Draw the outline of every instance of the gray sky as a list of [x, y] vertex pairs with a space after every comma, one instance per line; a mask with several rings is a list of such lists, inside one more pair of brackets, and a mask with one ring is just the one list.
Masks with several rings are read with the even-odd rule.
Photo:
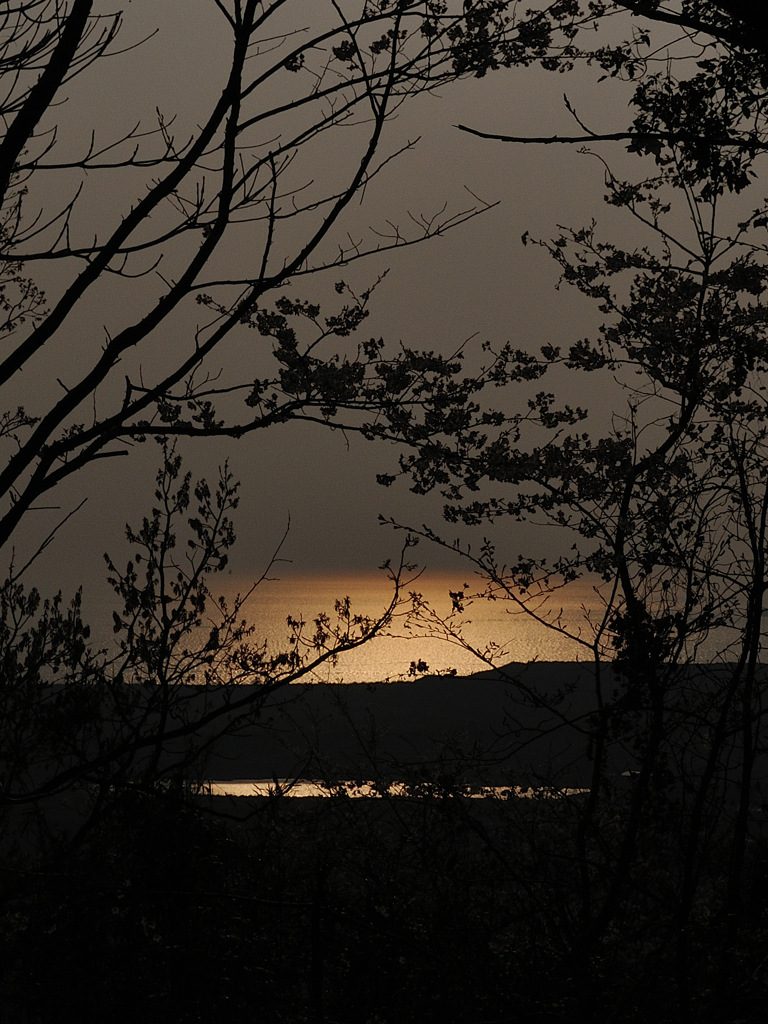
[[[382, 153], [420, 135], [418, 148], [401, 156], [368, 190], [363, 205], [350, 208], [338, 232], [362, 233], [389, 220], [406, 224], [409, 212], [433, 214], [444, 204], [457, 211], [472, 202], [465, 187], [498, 207], [439, 239], [344, 268], [343, 278], [360, 290], [389, 267], [389, 274], [376, 293], [361, 336], [383, 336], [391, 348], [400, 343], [450, 352], [468, 338], [529, 347], [566, 343], [589, 333], [598, 321], [597, 311], [572, 290], [555, 291], [558, 270], [541, 249], [521, 246], [521, 234], [550, 237], [560, 224], [580, 226], [594, 216], [609, 229], [616, 214], [601, 203], [603, 170], [596, 160], [563, 147], [519, 147], [477, 139], [452, 127], [459, 121], [486, 131], [539, 134], [571, 131], [574, 124], [561, 99], [564, 88], [580, 113], [595, 129], [614, 130], [625, 123], [627, 89], [617, 82], [594, 86], [592, 71], [560, 77], [531, 68], [461, 82], [409, 104], [389, 126]], [[232, 563], [235, 573], [259, 573], [291, 518], [291, 531], [283, 553], [292, 560], [292, 573], [371, 569], [399, 550], [399, 539], [377, 525], [377, 513], [415, 523], [438, 521], [441, 499], [414, 497], [403, 482], [385, 491], [375, 483], [375, 473], [393, 468], [396, 450], [295, 423], [237, 442], [201, 442], [183, 446], [193, 473], [213, 476], [218, 462], [228, 458], [243, 487], [238, 520], [239, 541]], [[115, 58], [71, 85], [69, 103], [60, 110], [66, 148], [82, 146], [92, 125], [107, 135], [130, 127], [140, 118], [149, 123], [158, 104], [167, 118], [177, 113], [180, 137], [217, 90], [225, 48], [206, 18], [207, 4], [135, 3], [127, 8], [124, 40], [140, 38], [143, 26], [161, 18], [159, 34], [130, 54]], [[36, 578], [49, 586], [71, 588], [83, 579], [98, 595], [104, 549], [121, 558], [123, 523], [137, 520], [150, 500], [157, 454], [150, 443], [126, 459], [97, 464], [58, 490], [55, 501], [66, 511], [85, 495], [89, 502], [61, 531], [50, 556], [37, 567]], [[45, 368], [49, 382], [65, 372], [83, 337], [97, 339], [103, 323], [112, 331], [133, 313], [136, 296], [151, 285], [144, 282], [108, 282], [78, 323], [71, 350]], [[96, 183], [82, 206], [83, 225], [98, 227], [120, 210], [113, 193]], [[336, 299], [332, 286], [341, 273], [336, 269], [296, 283], [292, 295], [324, 301]], [[512, 527], [495, 528], [512, 558], [522, 546], [550, 543]], [[45, 399], [39, 378], [19, 382], [19, 397]], [[438, 551], [421, 548], [418, 556], [434, 566], [451, 564]], [[627, 156], [603, 146], [618, 166]], [[54, 514], [40, 512], [34, 533]], [[173, 327], [164, 342], [173, 353]], [[237, 244], [227, 257], [237, 265]], [[240, 359], [236, 345], [225, 358]], [[575, 399], [588, 404], [591, 396], [578, 394]], [[320, 177], [329, 166], [311, 169]]]

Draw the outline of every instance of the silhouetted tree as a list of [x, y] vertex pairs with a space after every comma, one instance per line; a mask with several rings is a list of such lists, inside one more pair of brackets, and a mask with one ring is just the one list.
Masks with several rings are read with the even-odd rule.
[[[314, 308], [285, 298], [277, 312], [263, 307], [268, 294], [318, 269], [347, 264], [365, 254], [427, 238], [477, 212], [474, 208], [365, 245], [347, 241], [329, 257], [326, 248], [345, 208], [393, 156], [378, 157], [386, 120], [407, 98], [458, 76], [449, 31], [462, 20], [436, 3], [360, 4], [347, 15], [338, 4], [314, 12], [315, 30], [297, 32], [292, 4], [247, 1], [214, 5], [229, 49], [229, 63], [207, 71], [222, 82], [209, 111], [196, 114], [199, 127], [183, 140], [174, 134], [172, 121], [159, 114], [157, 126], [93, 141], [74, 157], [60, 104], [72, 79], [104, 70], [107, 55], [117, 76], [120, 57], [112, 57], [123, 16], [103, 17], [88, 0], [64, 4], [40, 1], [5, 7], [0, 55], [4, 92], [0, 113], [6, 126], [0, 149], [4, 331], [0, 386], [8, 397], [21, 370], [34, 373], [39, 397], [29, 411], [4, 398], [3, 433], [13, 448], [0, 473], [5, 505], [0, 526], [0, 543], [6, 544], [32, 503], [94, 459], [125, 456], [125, 441], [159, 433], [236, 436], [302, 416], [332, 424], [339, 408], [375, 408], [377, 348], [323, 353], [318, 341], [348, 337], [365, 315], [365, 298], [346, 304], [323, 322]], [[209, 362], [226, 339], [251, 327], [277, 339], [273, 365], [259, 353], [248, 368], [229, 366], [226, 382]], [[131, 289], [130, 309], [119, 310], [98, 299], [107, 323], [94, 331], [84, 327], [84, 307], [96, 289], [117, 278]], [[350, 159], [337, 161], [314, 188], [320, 142], [344, 126]], [[66, 348], [67, 331], [77, 330], [77, 351], [65, 380], [48, 379], [46, 352]], [[114, 209], [93, 231], [81, 222], [94, 181], [112, 198]], [[304, 346], [283, 323], [288, 313], [300, 314], [322, 324], [322, 338]], [[173, 316], [175, 345], [162, 365], [151, 371], [142, 353], [166, 335]], [[55, 284], [42, 293], [37, 271], [56, 268]], [[237, 270], [225, 269], [234, 252], [224, 244], [237, 235]], [[234, 394], [238, 399], [222, 412], [214, 403]], [[349, 123], [360, 114], [364, 127], [350, 135]], [[91, 409], [98, 388], [98, 411]]]
[[[498, 553], [491, 538], [471, 549], [428, 528], [415, 532], [464, 554], [485, 582], [473, 597], [505, 601], [581, 645], [595, 672], [591, 714], [574, 720], [552, 703], [554, 730], [569, 722], [581, 733], [592, 780], [573, 827], [570, 855], [578, 883], [563, 899], [573, 977], [580, 980], [583, 1018], [597, 1012], [592, 995], [595, 968], [610, 930], [626, 928], [644, 893], [664, 900], [668, 934], [674, 934], [680, 1015], [694, 1019], [697, 995], [691, 990], [693, 936], [708, 914], [729, 921], [724, 963], [746, 914], [745, 867], [751, 849], [766, 840], [753, 808], [761, 803], [765, 772], [763, 635], [768, 541], [768, 406], [764, 397], [768, 375], [766, 206], [735, 200], [754, 184], [768, 137], [763, 98], [768, 73], [760, 40], [750, 45], [748, 4], [744, 22], [720, 15], [737, 5], [685, 4], [679, 9], [625, 4], [635, 12], [691, 28], [683, 42], [701, 44], [698, 52], [672, 50], [662, 71], [652, 70], [658, 38], [643, 27], [628, 44], [574, 48], [567, 58], [543, 61], [554, 70], [589, 57], [609, 75], [635, 79], [630, 128], [612, 135], [586, 129], [574, 139], [493, 136], [517, 143], [628, 141], [628, 148], [655, 166], [636, 180], [622, 180], [602, 156], [607, 204], [625, 212], [645, 238], [635, 246], [601, 239], [596, 221], [541, 243], [560, 266], [563, 281], [597, 302], [605, 320], [596, 338], [544, 345], [538, 354], [506, 348], [497, 353], [497, 381], [509, 394], [503, 407], [478, 409], [461, 431], [423, 439], [399, 464], [418, 492], [441, 487], [448, 521], [478, 526], [504, 518], [549, 525], [562, 539], [556, 559]], [[595, 581], [594, 607], [580, 627], [564, 621], [560, 612], [559, 589], [580, 577]], [[555, 367], [571, 371], [574, 391], [557, 397], [542, 382]], [[604, 413], [584, 409], [584, 375], [606, 396]], [[667, 851], [667, 864], [648, 876], [650, 836]], [[550, 700], [529, 691], [510, 673], [513, 694], [524, 704]], [[456, 639], [455, 615], [442, 622], [426, 613], [431, 627]], [[471, 592], [454, 594], [455, 609], [461, 612]], [[716, 983], [733, 992], [726, 968]], [[521, 751], [532, 738], [520, 735]]]
[[[117, 657], [94, 650], [79, 605], [24, 589], [24, 572], [57, 533], [54, 526], [28, 560], [11, 555], [26, 514], [63, 481], [103, 458], [124, 458], [134, 442], [183, 436], [235, 438], [297, 419], [398, 438], [402, 421], [427, 424], [432, 411], [461, 404], [482, 382], [460, 380], [458, 359], [403, 349], [389, 358], [376, 338], [358, 344], [352, 336], [368, 314], [369, 290], [358, 296], [337, 280], [332, 311], [280, 292], [309, 274], [428, 239], [482, 211], [482, 206], [418, 221], [409, 236], [396, 229], [357, 242], [339, 230], [345, 209], [397, 154], [381, 151], [387, 120], [404, 102], [426, 90], [480, 70], [474, 53], [487, 53], [504, 27], [502, 4], [480, 2], [472, 12], [434, 0], [315, 5], [237, 0], [187, 12], [218, 28], [226, 59], [212, 62], [206, 73], [219, 81], [208, 109], [195, 113], [196, 127], [182, 137], [168, 116], [106, 137], [96, 127], [80, 152], [73, 136], [87, 112], [69, 112], [64, 102], [74, 85], [108, 75], [112, 124], [130, 117], [119, 63], [125, 50], [142, 53], [142, 37], [121, 13], [106, 15], [89, 0], [32, 0], [5, 5], [0, 15], [0, 334], [0, 433], [6, 450], [0, 473], [0, 543], [12, 565], [0, 591], [3, 724], [3, 806], [29, 806], [87, 779], [101, 793], [137, 773], [148, 783], [172, 769], [168, 743], [190, 744], [212, 715], [230, 721], [254, 702], [235, 689], [214, 711], [180, 695], [183, 684], [204, 682], [206, 691], [250, 681], [262, 692], [302, 677], [307, 661], [294, 649], [270, 660], [261, 646], [246, 645], [238, 608], [211, 610], [205, 579], [226, 564], [236, 490], [227, 470], [214, 493], [180, 475], [178, 457], [166, 443], [153, 513], [127, 537], [140, 553], [122, 573], [111, 561], [112, 583], [122, 604], [113, 620], [122, 649]], [[345, 640], [326, 622], [317, 625], [315, 654], [356, 643], [371, 632], [344, 606]], [[223, 349], [228, 340], [255, 334], [266, 341], [252, 347], [248, 366]], [[179, 558], [174, 538], [187, 519], [187, 558]], [[325, 140], [335, 145], [335, 161], [323, 160]], [[26, 381], [34, 382], [33, 395], [18, 401]], [[216, 620], [201, 641], [206, 614]], [[97, 215], [96, 196], [112, 205]]]
[[[554, 560], [499, 555], [491, 541], [471, 552], [424, 528], [424, 536], [462, 551], [484, 579], [479, 591], [572, 636], [593, 663], [594, 693], [590, 713], [573, 721], [566, 701], [538, 694], [510, 676], [517, 702], [549, 706], [557, 726], [575, 725], [591, 775], [589, 791], [564, 799], [463, 803], [451, 776], [415, 772], [410, 798], [386, 800], [391, 819], [355, 822], [340, 789], [327, 829], [300, 814], [285, 832], [267, 822], [250, 876], [212, 892], [211, 874], [200, 872], [210, 908], [236, 897], [250, 914], [197, 911], [188, 918], [224, 941], [236, 934], [271, 965], [248, 988], [295, 1010], [347, 1014], [389, 1013], [444, 1021], [467, 997], [462, 978], [483, 976], [483, 1017], [520, 1009], [592, 1021], [613, 998], [616, 1019], [636, 1019], [641, 999], [657, 1019], [718, 1019], [755, 1005], [762, 927], [749, 904], [764, 838], [751, 817], [764, 760], [762, 640], [768, 507], [766, 464], [766, 206], [730, 219], [729, 198], [746, 190], [765, 142], [763, 49], [750, 6], [725, 3], [587, 5], [564, 0], [507, 22], [516, 4], [480, 0], [454, 12], [439, 1], [327, 5], [328, 24], [297, 45], [287, 2], [215, 4], [231, 38], [231, 61], [220, 96], [189, 142], [176, 143], [167, 120], [59, 161], [49, 135], [64, 85], [110, 52], [121, 20], [96, 18], [89, 3], [37, 2], [7, 7], [0, 56], [4, 79], [2, 294], [8, 347], [0, 373], [6, 396], [19, 369], [40, 374], [40, 407], [29, 410], [8, 399], [1, 429], [12, 450], [2, 475], [7, 502], [0, 527], [5, 544], [40, 497], [93, 460], [125, 454], [124, 442], [156, 436], [163, 444], [154, 508], [127, 536], [134, 555], [126, 567], [110, 557], [117, 652], [94, 649], [76, 597], [72, 605], [25, 590], [17, 566], [0, 592], [2, 810], [5, 815], [6, 948], [14, 955], [22, 929], [56, 947], [92, 920], [99, 936], [113, 917], [127, 923], [120, 941], [151, 957], [154, 993], [164, 995], [180, 940], [168, 863], [153, 892], [153, 850], [187, 850], [187, 825], [156, 820], [158, 781], [195, 779], [201, 760], [227, 729], [257, 720], [262, 698], [381, 630], [408, 583], [406, 559], [392, 571], [394, 602], [376, 621], [357, 618], [345, 603], [310, 627], [298, 622], [285, 652], [270, 652], [233, 608], [211, 599], [210, 575], [226, 567], [237, 489], [226, 467], [215, 490], [182, 474], [173, 436], [238, 436], [292, 419], [314, 420], [411, 446], [400, 465], [417, 490], [444, 489], [447, 519], [481, 526], [502, 517], [548, 523], [574, 543]], [[635, 117], [627, 132], [605, 135], [581, 126], [586, 141], [617, 139], [656, 165], [641, 181], [620, 181], [606, 165], [606, 199], [650, 233], [646, 247], [603, 242], [593, 223], [544, 242], [566, 280], [599, 303], [606, 321], [597, 338], [531, 353], [504, 346], [479, 376], [462, 378], [460, 360], [407, 349], [387, 359], [379, 341], [348, 342], [366, 317], [369, 292], [356, 296], [340, 280], [332, 315], [296, 296], [264, 297], [313, 270], [363, 257], [363, 242], [324, 262], [324, 246], [349, 202], [371, 179], [387, 115], [413, 93], [454, 78], [538, 60], [553, 71], [593, 59], [607, 76], [636, 78]], [[124, 278], [137, 301], [49, 401], [44, 359], [73, 323], [106, 275]], [[81, 831], [61, 860], [82, 896], [84, 871], [100, 872], [84, 919], [61, 892], [36, 902], [26, 825], [46, 836], [64, 794]], [[84, 243], [75, 212], [83, 201], [34, 184], [58, 174], [91, 178], [121, 170], [146, 177], [116, 227]], [[684, 29], [701, 53], [656, 75], [646, 22], [629, 42], [583, 47], [581, 31], [620, 9]], [[315, 143], [363, 104], [368, 133], [344, 180], [305, 194], [294, 171]], [[563, 369], [603, 382], [612, 414], [608, 426], [539, 387], [548, 372]], [[272, 342], [247, 374], [217, 379], [209, 361], [229, 337], [251, 330]], [[597, 613], [575, 633], [556, 611], [559, 588], [588, 573], [595, 580]], [[186, 304], [199, 316], [173, 365], [140, 372], [130, 359], [182, 324]], [[224, 240], [245, 220], [251, 233], [250, 264], [228, 275]], [[369, 246], [396, 247], [442, 231], [471, 212]], [[33, 272], [51, 263], [67, 278], [48, 300]], [[139, 888], [133, 896], [114, 864], [122, 836]], [[505, 389], [502, 408], [479, 404], [488, 383]], [[296, 950], [306, 948], [303, 989], [295, 996]], [[371, 990], [354, 981], [374, 966]], [[540, 778], [551, 794], [566, 779]], [[453, 594], [457, 614], [472, 595]], [[402, 1000], [390, 977], [407, 980]], [[66, 955], [56, 977], [71, 977]], [[633, 977], [652, 981], [640, 995]]]

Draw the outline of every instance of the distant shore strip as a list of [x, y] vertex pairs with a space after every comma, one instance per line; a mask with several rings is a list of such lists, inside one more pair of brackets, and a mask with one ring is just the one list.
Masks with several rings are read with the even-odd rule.
[[385, 797], [404, 797], [420, 795], [448, 795], [474, 799], [561, 799], [590, 792], [585, 788], [526, 787], [520, 786], [465, 786], [450, 790], [435, 783], [410, 784], [399, 782], [383, 784], [370, 781], [362, 782], [344, 781], [332, 785], [322, 781], [282, 779], [272, 780], [211, 780], [201, 783], [195, 790], [196, 795], [216, 797], [257, 797], [326, 798], [341, 796], [356, 799], [380, 799]]

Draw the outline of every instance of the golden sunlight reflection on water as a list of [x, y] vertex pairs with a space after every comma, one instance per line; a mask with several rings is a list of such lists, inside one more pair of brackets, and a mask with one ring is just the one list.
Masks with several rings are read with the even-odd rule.
[[[403, 783], [389, 783], [385, 790], [374, 782], [353, 783], [345, 782], [332, 787], [322, 782], [295, 780], [268, 780], [232, 780], [228, 781], [211, 781], [203, 783], [197, 791], [198, 796], [266, 797], [278, 795], [297, 798], [326, 797], [338, 794], [351, 798], [382, 798], [386, 796], [407, 796], [411, 790]], [[568, 788], [505, 786], [466, 787], [463, 794], [466, 798], [477, 799], [492, 797], [503, 799], [519, 798], [528, 799], [560, 799], [589, 792], [583, 788]]]
[[[255, 628], [254, 639], [265, 637], [272, 652], [287, 648], [289, 641], [288, 617], [304, 619], [307, 638], [314, 632], [314, 620], [323, 611], [334, 621], [334, 601], [350, 597], [352, 613], [378, 617], [391, 601], [392, 586], [383, 573], [291, 577], [263, 582], [244, 605], [243, 615]], [[375, 682], [407, 676], [412, 662], [426, 661], [430, 673], [455, 669], [460, 676], [487, 669], [488, 664], [440, 628], [416, 627], [402, 614], [388, 627], [388, 633], [340, 656], [336, 665], [325, 664], [316, 677], [324, 681], [347, 682]], [[557, 661], [587, 660], [590, 652], [578, 642], [546, 627], [505, 601], [478, 600], [467, 605], [463, 614], [452, 619], [452, 626], [478, 651], [490, 650], [495, 664], [536, 660]], [[591, 581], [578, 580], [559, 591], [551, 603], [552, 615], [562, 611], [562, 623], [586, 638], [592, 636], [584, 608], [600, 608]], [[448, 616], [452, 609], [448, 592], [473, 583], [472, 577], [437, 571], [423, 574], [409, 589], [418, 591], [440, 617]], [[225, 596], [230, 606], [237, 593], [247, 592], [249, 581], [230, 577], [225, 587], [217, 586], [214, 593]]]

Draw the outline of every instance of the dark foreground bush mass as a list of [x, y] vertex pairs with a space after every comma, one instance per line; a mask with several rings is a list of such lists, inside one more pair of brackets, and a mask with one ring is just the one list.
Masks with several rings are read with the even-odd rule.
[[[1, 1021], [275, 1022], [324, 1024], [470, 1024], [538, 1021], [761, 1021], [768, 976], [766, 845], [751, 844], [746, 909], [738, 925], [718, 914], [725, 864], [719, 864], [716, 840], [702, 866], [696, 907], [683, 962], [675, 926], [675, 814], [646, 823], [635, 868], [614, 923], [593, 953], [585, 957], [577, 944], [586, 882], [576, 857], [582, 798], [470, 800], [442, 795], [374, 800], [331, 799], [209, 800], [206, 808], [178, 795], [132, 793], [119, 800], [75, 850], [70, 847], [39, 873], [4, 870], [6, 893], [15, 891], [0, 917]], [[620, 797], [603, 824], [605, 851], [623, 810]], [[595, 855], [591, 892], [599, 891], [599, 856]]]

